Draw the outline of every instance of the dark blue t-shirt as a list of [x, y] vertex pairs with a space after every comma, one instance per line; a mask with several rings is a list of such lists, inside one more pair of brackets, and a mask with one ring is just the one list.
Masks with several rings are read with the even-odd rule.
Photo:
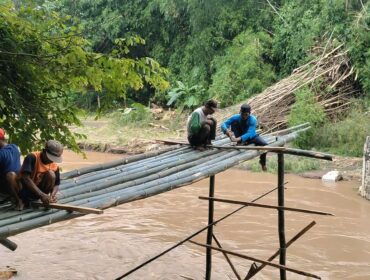
[[14, 144], [9, 144], [4, 147], [0, 149], [0, 179], [4, 179], [7, 173], [9, 172], [13, 172], [17, 173], [20, 169], [21, 165], [20, 164], [20, 154], [18, 146]]

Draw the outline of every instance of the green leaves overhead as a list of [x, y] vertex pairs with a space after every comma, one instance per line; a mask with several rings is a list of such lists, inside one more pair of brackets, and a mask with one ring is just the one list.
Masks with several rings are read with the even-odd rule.
[[17, 10], [9, 3], [0, 5], [0, 119], [0, 125], [6, 129], [12, 141], [20, 145], [23, 153], [43, 144], [45, 140], [52, 138], [58, 139], [74, 150], [78, 149], [75, 137], [81, 137], [81, 135], [72, 134], [68, 127], [72, 125], [79, 125], [79, 121], [76, 116], [77, 110], [69, 101], [68, 95], [72, 92], [84, 92], [89, 89], [100, 92], [104, 91], [107, 96], [105, 105], [109, 106], [109, 100], [119, 97], [125, 97], [128, 90], [139, 90], [146, 84], [154, 88], [162, 90], [168, 87], [166, 79], [167, 71], [151, 58], [144, 57], [138, 58], [127, 57], [130, 47], [144, 44], [144, 40], [136, 36], [129, 37], [125, 39], [117, 39], [109, 54], [102, 54], [89, 51], [89, 42], [81, 36], [80, 29], [67, 26], [68, 17], [61, 18], [56, 12], [50, 12], [39, 6], [34, 6], [29, 3]]

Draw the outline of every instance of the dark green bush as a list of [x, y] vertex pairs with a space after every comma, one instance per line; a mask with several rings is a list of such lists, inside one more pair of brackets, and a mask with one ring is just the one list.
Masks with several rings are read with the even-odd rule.
[[316, 102], [315, 95], [308, 87], [304, 87], [299, 90], [295, 92], [296, 100], [294, 105], [291, 110], [288, 121], [290, 126], [292, 126], [307, 122], [310, 122], [311, 129], [303, 133], [295, 140], [294, 144], [301, 148], [310, 149], [314, 144], [313, 138], [316, 132], [316, 129], [325, 122], [325, 113], [323, 108]]

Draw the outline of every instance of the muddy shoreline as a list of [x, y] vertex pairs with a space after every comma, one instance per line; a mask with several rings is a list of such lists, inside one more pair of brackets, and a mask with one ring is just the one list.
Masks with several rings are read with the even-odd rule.
[[[304, 178], [313, 179], [321, 179], [323, 175], [332, 170], [336, 170], [340, 171], [345, 181], [361, 181], [362, 175], [362, 158], [348, 157], [337, 156], [333, 162], [323, 162], [320, 169], [302, 172], [287, 172], [290, 173], [295, 174]], [[94, 143], [82, 142], [78, 143], [81, 150], [98, 152], [128, 156], [135, 155], [155, 150], [165, 147], [167, 146], [153, 141], [148, 141], [136, 140], [134, 145], [120, 146], [112, 145], [108, 143]], [[251, 169], [245, 166], [240, 165], [234, 168], [250, 171]]]

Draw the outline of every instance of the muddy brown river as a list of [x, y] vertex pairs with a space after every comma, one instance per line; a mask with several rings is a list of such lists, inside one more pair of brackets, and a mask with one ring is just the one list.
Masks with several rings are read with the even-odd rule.
[[[18, 244], [18, 248], [14, 253], [0, 246], [1, 267], [8, 265], [17, 269], [18, 275], [13, 279], [114, 279], [146, 260], [159, 253], [207, 224], [207, 201], [198, 200], [198, 196], [208, 196], [208, 179], [197, 183], [149, 198], [125, 204], [106, 210], [103, 215], [89, 215], [43, 227], [20, 234], [10, 238]], [[286, 206], [297, 207], [333, 213], [335, 217], [286, 212], [286, 239], [288, 240], [313, 220], [318, 223], [287, 250], [287, 266], [319, 275], [324, 279], [350, 279], [355, 280], [370, 279], [370, 202], [358, 196], [356, 191], [359, 185], [357, 181], [323, 184], [320, 180], [303, 178], [288, 174], [285, 196]], [[214, 232], [224, 248], [265, 260], [278, 249], [277, 210], [248, 207], [227, 219], [214, 227]], [[204, 279], [205, 269], [205, 249], [186, 243], [132, 274], [125, 279]], [[277, 179], [275, 174], [253, 173], [236, 169], [231, 169], [216, 176], [215, 197], [248, 201], [275, 187]], [[64, 171], [78, 167], [115, 159], [120, 156], [88, 152], [86, 160], [67, 152], [63, 165]], [[220, 252], [214, 252], [213, 257], [212, 279], [237, 279]], [[234, 257], [230, 258], [243, 279], [252, 262]], [[216, 219], [236, 209], [238, 205], [231, 205], [215, 202], [215, 215]], [[274, 268], [265, 268], [253, 279], [279, 279], [279, 271]], [[275, 192], [257, 202], [269, 204], [277, 204], [277, 193]], [[310, 278], [287, 272], [287, 279], [308, 279]], [[194, 239], [205, 244], [205, 232]]]

